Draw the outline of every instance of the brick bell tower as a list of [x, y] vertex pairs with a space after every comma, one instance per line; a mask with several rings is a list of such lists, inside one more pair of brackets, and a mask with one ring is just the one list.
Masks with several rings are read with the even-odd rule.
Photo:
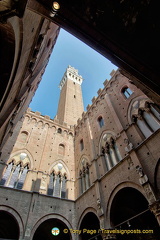
[[78, 119], [82, 117], [82, 114], [84, 110], [83, 103], [82, 93], [81, 86], [83, 79], [78, 73], [78, 70], [74, 68], [69, 65], [61, 81], [59, 86], [61, 91], [60, 96], [59, 103], [58, 107], [57, 118], [60, 122], [61, 123], [65, 122], [69, 125], [74, 125], [76, 124]]

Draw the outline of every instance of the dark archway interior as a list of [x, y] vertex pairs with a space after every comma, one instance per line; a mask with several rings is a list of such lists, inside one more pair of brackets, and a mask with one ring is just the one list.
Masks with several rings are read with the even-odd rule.
[[[95, 214], [91, 212], [89, 213], [87, 213], [84, 217], [80, 226], [80, 230], [82, 231], [80, 235], [80, 239], [83, 240], [87, 240], [92, 239], [92, 240], [96, 239], [97, 240], [101, 240], [102, 238], [98, 232], [99, 228], [100, 230], [100, 225], [99, 220]], [[90, 231], [86, 232], [86, 230], [92, 230], [95, 232]]]
[[[61, 221], [57, 219], [49, 219], [45, 221], [44, 221], [37, 229], [33, 237], [33, 240], [64, 240], [72, 240], [70, 232], [67, 226]], [[60, 231], [59, 235], [56, 236], [52, 235], [51, 231], [53, 227], [57, 227]], [[63, 229], [67, 229], [68, 231], [68, 233], [64, 233]]]
[[155, 179], [155, 183], [156, 191], [157, 195], [160, 196], [160, 159], [159, 159], [156, 169]]
[[12, 215], [7, 212], [3, 211], [0, 211], [0, 239], [9, 239], [18, 240], [19, 238], [19, 228], [18, 224], [16, 220]]
[[9, 82], [10, 76], [12, 69], [14, 59], [15, 49], [15, 38], [13, 30], [10, 24], [0, 24], [0, 77], [1, 75], [0, 84], [0, 102], [2, 97], [3, 97], [6, 90], [9, 86]]
[[[116, 239], [130, 240], [134, 240], [149, 239], [156, 240], [160, 239], [160, 229], [158, 225], [158, 223], [154, 215], [148, 209], [148, 203], [144, 196], [138, 191], [136, 189], [130, 188], [127, 187], [119, 191], [116, 195], [114, 199], [111, 207], [111, 211], [110, 215], [111, 221], [113, 228], [122, 229], [124, 230], [127, 229], [153, 230], [154, 234], [131, 234], [127, 235], [127, 234], [122, 235], [118, 234]], [[144, 211], [147, 210], [149, 211]]]

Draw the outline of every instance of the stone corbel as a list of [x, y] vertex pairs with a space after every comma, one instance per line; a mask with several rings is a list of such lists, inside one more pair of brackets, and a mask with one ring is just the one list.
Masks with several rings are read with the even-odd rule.
[[98, 216], [102, 216], [104, 212], [103, 211], [103, 210], [100, 199], [98, 197], [97, 201], [97, 205], [98, 211], [97, 209]]
[[142, 186], [144, 190], [149, 203], [150, 204], [154, 203], [156, 200], [156, 198], [152, 188], [149, 182], [148, 178], [146, 174], [144, 174], [142, 167], [138, 166], [136, 166], [136, 172], [138, 173], [140, 177], [139, 176], [139, 181]]

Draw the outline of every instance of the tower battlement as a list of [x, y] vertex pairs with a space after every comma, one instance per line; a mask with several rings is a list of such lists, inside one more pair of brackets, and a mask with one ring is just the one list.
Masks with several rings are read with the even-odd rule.
[[64, 74], [62, 80], [61, 80], [59, 85], [60, 89], [61, 90], [66, 82], [67, 80], [68, 79], [69, 79], [78, 84], [81, 85], [84, 79], [83, 79], [81, 75], [78, 74], [78, 70], [73, 67], [69, 65]]

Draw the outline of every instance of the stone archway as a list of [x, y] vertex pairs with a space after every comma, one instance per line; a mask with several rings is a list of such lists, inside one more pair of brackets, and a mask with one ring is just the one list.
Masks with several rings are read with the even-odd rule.
[[5, 93], [9, 87], [10, 83], [10, 77], [14, 61], [15, 51], [15, 38], [14, 31], [12, 27], [9, 23], [5, 23], [7, 24], [0, 24], [0, 53], [1, 51], [0, 58], [0, 74], [1, 78], [0, 91], [0, 103], [3, 98], [5, 94]]
[[[33, 240], [45, 240], [43, 239], [51, 240], [55, 240], [53, 239], [60, 240], [72, 240], [72, 239], [69, 228], [67, 226], [64, 222], [56, 218], [51, 218], [44, 221], [40, 224], [36, 230], [32, 239]], [[58, 228], [60, 232], [59, 233], [58, 235], [54, 236], [54, 230], [53, 228]], [[52, 228], [53, 229], [53, 233], [52, 230]]]
[[8, 212], [1, 210], [0, 211], [0, 239], [10, 239], [10, 240], [12, 239], [17, 240], [19, 239], [20, 231], [18, 223], [14, 216]]
[[83, 218], [80, 225], [80, 229], [81, 233], [80, 232], [79, 239], [82, 240], [90, 240], [88, 239], [97, 240], [102, 240], [102, 237], [101, 237], [99, 229], [100, 229], [100, 223], [98, 217], [92, 212], [88, 212]]
[[139, 240], [144, 239], [148, 240], [153, 239], [151, 240], [156, 240], [160, 238], [160, 229], [158, 224], [154, 216], [150, 211], [148, 207], [148, 202], [142, 194], [137, 190], [131, 187], [126, 187], [118, 191], [116, 195], [115, 195], [111, 205], [110, 216], [111, 226], [115, 229], [129, 230], [133, 230], [137, 229], [141, 231], [146, 230], [153, 230], [153, 233], [143, 234], [145, 233], [131, 234], [126, 234], [120, 235], [122, 234], [117, 234], [117, 239], [120, 240]]

